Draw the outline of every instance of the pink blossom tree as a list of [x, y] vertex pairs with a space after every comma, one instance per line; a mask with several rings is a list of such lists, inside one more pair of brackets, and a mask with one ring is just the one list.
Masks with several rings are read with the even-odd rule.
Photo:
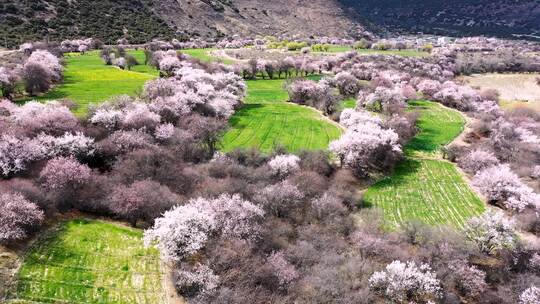
[[519, 298], [519, 304], [532, 304], [539, 303], [540, 301], [540, 288], [539, 288], [535, 286], [531, 286], [522, 293]]
[[177, 56], [165, 56], [164, 58], [159, 61], [159, 68], [162, 73], [166, 76], [169, 77], [173, 76], [175, 71], [180, 68], [182, 67], [182, 63]]
[[43, 103], [32, 101], [14, 109], [10, 118], [15, 126], [16, 125], [28, 135], [35, 135], [39, 133], [45, 133], [51, 135], [62, 135], [67, 132], [77, 131], [79, 128], [79, 121], [75, 115], [65, 106], [56, 101], [54, 101]]
[[158, 140], [165, 141], [169, 139], [174, 135], [175, 129], [174, 125], [170, 123], [165, 123], [167, 124], [162, 124], [156, 127], [154, 134], [154, 135]]
[[332, 215], [344, 214], [347, 210], [342, 201], [336, 196], [330, 193], [326, 192], [321, 196], [316, 198], [311, 202], [311, 206], [315, 213], [318, 219], [322, 220]]
[[179, 197], [168, 189], [169, 188], [151, 180], [144, 180], [135, 182], [129, 186], [121, 185], [115, 188], [108, 198], [109, 208], [116, 214], [128, 220], [134, 227], [138, 219], [149, 221], [158, 216], [167, 209], [179, 203]]
[[91, 169], [87, 166], [78, 162], [74, 157], [58, 157], [48, 161], [46, 166], [41, 170], [40, 177], [45, 188], [52, 190], [57, 190], [67, 188], [74, 188], [84, 184], [91, 178]]
[[360, 84], [358, 79], [350, 73], [344, 71], [337, 74], [334, 79], [336, 85], [341, 95], [349, 97], [354, 97], [359, 92], [360, 88]]
[[185, 205], [175, 207], [171, 210], [164, 213], [163, 217], [156, 219], [154, 226], [145, 232], [145, 241], [147, 245], [155, 243], [164, 258], [169, 261], [179, 261], [195, 253], [204, 248], [211, 237], [218, 235], [248, 239], [256, 237], [259, 229], [258, 222], [264, 214], [260, 208], [247, 201], [241, 199], [240, 195], [232, 195], [224, 194], [214, 199], [197, 198], [191, 200]]
[[466, 232], [467, 237], [475, 243], [481, 251], [487, 254], [493, 254], [502, 249], [507, 248], [514, 248], [516, 244], [516, 234], [514, 228], [514, 222], [506, 217], [502, 212], [489, 211], [482, 215], [469, 220]]
[[198, 264], [190, 269], [178, 269], [174, 271], [173, 278], [176, 288], [180, 294], [186, 297], [191, 297], [214, 290], [219, 285], [219, 276], [215, 275], [211, 268], [208, 265]]
[[28, 164], [42, 158], [44, 155], [43, 147], [37, 141], [26, 138], [19, 138], [9, 135], [2, 135], [0, 138], [0, 175], [7, 176], [26, 170]]
[[479, 269], [474, 266], [470, 266], [462, 262], [456, 261], [449, 267], [452, 272], [456, 286], [462, 295], [466, 296], [470, 298], [476, 298], [485, 292], [488, 286], [485, 280], [486, 274], [485, 272]]
[[0, 193], [0, 243], [6, 243], [23, 239], [27, 237], [29, 230], [41, 224], [44, 219], [44, 213], [34, 204], [25, 199], [20, 193]]
[[178, 206], [164, 213], [162, 217], [155, 220], [155, 224], [152, 228], [145, 231], [144, 236], [144, 241], [147, 246], [155, 244], [159, 250], [163, 259], [170, 262], [179, 261], [197, 252], [206, 246], [207, 242], [211, 236], [212, 231], [215, 229], [216, 223], [211, 211], [202, 211], [195, 206], [189, 204], [182, 206]]
[[480, 171], [499, 164], [499, 161], [493, 153], [479, 149], [477, 149], [472, 151], [459, 160], [460, 167], [464, 169], [467, 173], [475, 174]]
[[432, 272], [430, 266], [426, 264], [422, 264], [418, 266], [413, 262], [408, 262], [404, 263], [400, 261], [394, 261], [387, 265], [384, 271], [376, 272], [369, 278], [370, 288], [380, 295], [393, 302], [407, 302], [412, 301], [416, 303], [427, 303], [440, 297], [442, 291], [439, 280], [436, 278], [436, 274]]
[[[390, 170], [402, 154], [399, 142], [399, 136], [393, 130], [385, 129], [377, 124], [378, 120], [370, 117], [368, 114], [352, 116], [347, 112], [344, 117], [347, 125], [352, 124], [342, 136], [341, 138], [330, 143], [330, 150], [338, 156], [342, 164], [354, 170], [356, 174], [365, 175], [374, 172], [382, 172]], [[352, 123], [355, 120], [356, 124]]]
[[369, 94], [359, 94], [358, 101], [358, 105], [370, 110], [378, 112], [390, 113], [394, 113], [400, 111], [406, 107], [406, 97], [404, 96], [401, 88], [397, 86], [393, 88], [389, 88], [378, 86], [373, 93]]
[[16, 72], [12, 69], [9, 69], [5, 67], [0, 66], [0, 97], [4, 97], [9, 98], [13, 92], [15, 88], [16, 84], [18, 80], [18, 76]]
[[533, 190], [522, 182], [517, 175], [513, 173], [508, 165], [499, 165], [495, 166], [492, 166], [477, 173], [473, 179], [473, 185], [479, 189], [488, 199], [491, 203], [499, 204], [503, 207], [515, 211], [520, 212], [529, 207], [537, 207], [540, 203], [540, 196], [532, 191]]
[[267, 261], [271, 268], [278, 281], [280, 288], [286, 289], [287, 287], [299, 277], [299, 273], [294, 265], [293, 265], [286, 259], [284, 254], [282, 251], [278, 251], [271, 254], [267, 259]]
[[299, 166], [300, 158], [295, 155], [290, 154], [288, 155], [280, 155], [276, 156], [269, 161], [268, 164], [273, 174], [278, 176], [283, 177], [295, 172], [300, 168]]
[[297, 186], [286, 180], [286, 181], [273, 185], [268, 186], [263, 189], [256, 195], [255, 200], [262, 205], [264, 209], [277, 216], [284, 217], [286, 216], [296, 208], [304, 197], [304, 194], [299, 190]]

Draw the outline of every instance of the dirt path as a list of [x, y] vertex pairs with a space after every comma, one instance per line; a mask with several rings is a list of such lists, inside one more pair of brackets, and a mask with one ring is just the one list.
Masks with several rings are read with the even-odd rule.
[[168, 304], [186, 304], [185, 300], [177, 294], [176, 289], [172, 280], [172, 268], [168, 265], [162, 261], [161, 266], [163, 271], [162, 280], [162, 285], [165, 292], [165, 296]]

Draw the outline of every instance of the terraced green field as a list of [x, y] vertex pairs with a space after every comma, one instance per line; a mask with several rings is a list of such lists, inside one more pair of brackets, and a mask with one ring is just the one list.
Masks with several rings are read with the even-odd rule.
[[453, 110], [445, 108], [438, 104], [425, 101], [410, 102], [411, 110], [416, 110], [421, 113], [418, 121], [419, 133], [405, 148], [406, 159], [398, 165], [392, 176], [387, 177], [370, 187], [366, 192], [363, 200], [364, 205], [378, 207], [382, 209], [385, 219], [390, 227], [396, 227], [405, 221], [418, 220], [431, 225], [447, 224], [459, 228], [463, 228], [467, 220], [484, 212], [485, 206], [464, 179], [455, 165], [440, 158], [440, 149], [451, 141], [461, 133], [465, 122], [461, 114]]
[[283, 86], [285, 80], [279, 79], [273, 80], [258, 80], [248, 81], [248, 95], [245, 106], [236, 113], [230, 120], [230, 129], [224, 136], [222, 142], [222, 151], [229, 151], [239, 148], [258, 148], [265, 152], [270, 152], [278, 145], [282, 145], [289, 151], [294, 153], [303, 150], [327, 149], [330, 142], [340, 137], [342, 130], [337, 126], [329, 122], [319, 113], [313, 109], [286, 102], [288, 95]]
[[459, 112], [442, 106], [438, 103], [418, 100], [409, 102], [409, 107], [410, 111], [415, 111], [420, 113], [417, 122], [417, 126], [419, 130], [418, 134], [407, 144], [404, 150], [406, 155], [411, 157], [418, 156], [433, 157], [438, 156], [441, 148], [454, 140], [463, 130], [465, 124], [465, 120]]
[[[76, 53], [66, 55], [66, 66], [63, 83], [54, 88], [46, 94], [38, 98], [38, 100], [47, 100], [67, 98], [76, 102], [80, 106], [74, 112], [79, 115], [83, 115], [87, 112], [88, 105], [101, 102], [116, 96], [127, 94], [131, 95], [141, 90], [145, 82], [154, 78], [158, 75], [157, 71], [147, 66], [135, 67], [132, 71], [122, 70], [115, 67], [105, 65], [100, 58], [97, 51], [93, 51], [83, 55]], [[144, 65], [144, 56], [141, 51], [137, 51], [135, 54]]]
[[[284, 87], [285, 80], [281, 79], [247, 80], [248, 92], [244, 105], [229, 121], [230, 129], [224, 136], [221, 143], [221, 150], [227, 152], [237, 149], [257, 148], [264, 152], [270, 152], [278, 146], [283, 146], [290, 152], [297, 152], [301, 150], [310, 150], [327, 149], [330, 142], [340, 137], [342, 131], [338, 126], [329, 122], [319, 113], [311, 108], [299, 106], [295, 104], [285, 102], [288, 98], [288, 94]], [[208, 52], [213, 49], [205, 49], [201, 50], [185, 50], [181, 51], [203, 61], [212, 61], [216, 60]], [[318, 80], [320, 76], [312, 76], [311, 79]]]
[[7, 303], [147, 303], [151, 304], [166, 303], [165, 294], [161, 283], [162, 275], [158, 251], [154, 248], [145, 249], [141, 240], [142, 231], [106, 222], [90, 220], [73, 220], [64, 223], [33, 246], [25, 258], [18, 274], [17, 286]]

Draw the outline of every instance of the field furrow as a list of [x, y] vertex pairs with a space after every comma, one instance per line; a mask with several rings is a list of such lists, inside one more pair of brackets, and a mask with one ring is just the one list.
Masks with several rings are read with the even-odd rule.
[[375, 184], [367, 190], [364, 196], [364, 205], [381, 208], [389, 225], [395, 227], [406, 221], [417, 220], [433, 225], [443, 224], [463, 228], [468, 219], [484, 212], [485, 208], [482, 202], [463, 178], [455, 165], [444, 160], [440, 159], [440, 151], [443, 146], [449, 143], [462, 132], [465, 121], [459, 112], [443, 107], [435, 103], [424, 101], [417, 101], [410, 104], [411, 110], [420, 111], [420, 116], [418, 121], [419, 133], [405, 148], [406, 159], [397, 166], [393, 175], [382, 180]]

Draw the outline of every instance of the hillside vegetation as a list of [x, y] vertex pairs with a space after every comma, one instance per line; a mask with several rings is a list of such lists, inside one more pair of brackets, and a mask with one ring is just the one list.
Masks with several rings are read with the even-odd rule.
[[15, 47], [25, 42], [43, 39], [53, 41], [57, 41], [70, 38], [91, 37], [100, 39], [106, 43], [114, 43], [118, 39], [125, 36], [133, 43], [145, 43], [155, 38], [171, 38], [175, 33], [161, 18], [150, 11], [147, 0], [101, 0], [79, 1], [57, 0], [22, 0], [20, 1], [2, 1], [0, 5], [0, 33], [1, 45], [8, 47]]

